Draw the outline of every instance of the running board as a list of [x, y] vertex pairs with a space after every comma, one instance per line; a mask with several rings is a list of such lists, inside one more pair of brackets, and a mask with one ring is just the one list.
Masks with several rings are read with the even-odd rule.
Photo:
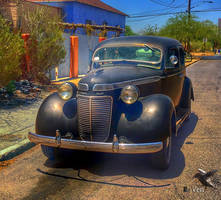
[[190, 112], [186, 112], [182, 115], [178, 116], [178, 120], [176, 122], [176, 128], [177, 132], [176, 130], [176, 135], [177, 137], [178, 130], [181, 126], [182, 124], [188, 117], [191, 113]]

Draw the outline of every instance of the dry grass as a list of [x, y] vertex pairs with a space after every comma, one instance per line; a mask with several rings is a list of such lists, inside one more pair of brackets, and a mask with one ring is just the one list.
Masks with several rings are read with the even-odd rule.
[[194, 56], [213, 56], [216, 54], [213, 52], [191, 52], [191, 55]]

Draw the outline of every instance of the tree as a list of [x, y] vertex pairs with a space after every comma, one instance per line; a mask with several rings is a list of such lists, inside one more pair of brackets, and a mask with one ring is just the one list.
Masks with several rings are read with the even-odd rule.
[[158, 35], [170, 37], [178, 40], [182, 43], [184, 44], [185, 49], [187, 49], [188, 40], [190, 39], [190, 42], [195, 36], [195, 34], [197, 30], [198, 24], [197, 20], [196, 22], [196, 17], [192, 15], [190, 17], [186, 14], [179, 14], [174, 17], [170, 18], [169, 19], [164, 27], [161, 28]]
[[157, 36], [158, 34], [159, 29], [156, 24], [155, 26], [148, 25], [142, 32], [141, 30], [141, 34], [144, 35], [148, 35]]
[[5, 86], [12, 80], [14, 80], [18, 78], [21, 74], [21, 70], [20, 65], [22, 57], [24, 53], [24, 42], [21, 38], [20, 34], [18, 32], [17, 34], [12, 32], [11, 29], [11, 24], [5, 19], [0, 16], [0, 87], [4, 87]]
[[[178, 40], [183, 44], [186, 51], [194, 50], [195, 51], [203, 51], [207, 50], [211, 51], [213, 48], [213, 50], [219, 46], [221, 42], [221, 38], [218, 34], [218, 27], [210, 21], [208, 20], [202, 22], [198, 21], [196, 16], [192, 15], [189, 18], [188, 14], [180, 14], [174, 17], [170, 17], [165, 26], [164, 26], [159, 30], [158, 35], [163, 36], [170, 37]], [[191, 41], [190, 44], [190, 48], [188, 48], [188, 43], [189, 39]]]
[[213, 24], [214, 23], [208, 20], [201, 22], [201, 28], [199, 29], [199, 33], [197, 35], [201, 36], [196, 39], [206, 42], [204, 41], [207, 41], [205, 45], [204, 43], [204, 46], [208, 45], [210, 43], [211, 45], [210, 49], [211, 47], [214, 51], [215, 48], [218, 48], [221, 43], [221, 37], [218, 33], [218, 29], [217, 25]]
[[126, 25], [125, 28], [125, 36], [132, 36], [137, 34], [135, 33], [134, 33], [130, 26]]
[[30, 75], [32, 79], [39, 80], [40, 81], [46, 77], [45, 75], [47, 71], [63, 62], [66, 54], [64, 45], [63, 30], [59, 24], [62, 20], [51, 14], [47, 8], [38, 8], [33, 11], [26, 14], [25, 17], [27, 28], [30, 34], [29, 45], [31, 71]]

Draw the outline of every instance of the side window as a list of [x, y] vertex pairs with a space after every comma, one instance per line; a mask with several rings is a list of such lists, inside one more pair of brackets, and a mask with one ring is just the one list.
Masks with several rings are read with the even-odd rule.
[[107, 26], [109, 24], [105, 21], [104, 20], [102, 24]]
[[180, 62], [181, 66], [184, 66], [185, 64], [185, 56], [184, 51], [182, 47], [179, 48]]
[[178, 69], [179, 65], [179, 61], [175, 66], [171, 63], [170, 58], [172, 56], [176, 56], [179, 60], [179, 53], [177, 48], [172, 48], [168, 50], [167, 62], [166, 63], [168, 67], [177, 67]]
[[87, 24], [92, 25], [92, 20], [88, 20], [88, 18], [85, 22], [85, 24]]

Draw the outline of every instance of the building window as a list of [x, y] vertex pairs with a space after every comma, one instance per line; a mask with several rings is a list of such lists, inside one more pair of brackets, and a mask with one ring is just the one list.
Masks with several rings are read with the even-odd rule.
[[92, 20], [86, 20], [85, 23], [91, 25], [92, 25]]
[[104, 20], [102, 24], [107, 26], [109, 24], [105, 21]]

